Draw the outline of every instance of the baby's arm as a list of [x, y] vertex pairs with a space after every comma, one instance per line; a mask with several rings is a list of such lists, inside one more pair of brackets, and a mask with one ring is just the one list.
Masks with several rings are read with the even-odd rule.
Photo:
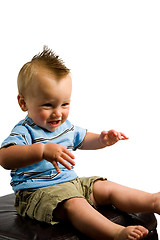
[[41, 161], [45, 159], [53, 164], [57, 172], [60, 173], [60, 170], [58, 166], [57, 162], [59, 162], [68, 169], [72, 169], [70, 165], [66, 163], [67, 160], [70, 164], [75, 165], [75, 164], [74, 160], [73, 162], [74, 156], [67, 148], [62, 145], [60, 145], [53, 143], [45, 143], [47, 144], [39, 143], [35, 143], [37, 144], [27, 145], [15, 145], [5, 148], [0, 149], [0, 164], [3, 168], [8, 169], [15, 169], [25, 167], [36, 163]]
[[101, 134], [98, 134], [87, 132], [82, 145], [80, 149], [88, 150], [92, 150], [104, 148], [104, 147], [109, 146], [114, 144], [118, 141], [120, 140], [124, 140], [129, 139], [123, 133], [115, 131], [116, 130], [112, 130], [108, 131], [102, 131]]

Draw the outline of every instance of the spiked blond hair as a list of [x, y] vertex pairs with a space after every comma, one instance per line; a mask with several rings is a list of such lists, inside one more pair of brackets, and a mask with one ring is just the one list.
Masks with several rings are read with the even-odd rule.
[[40, 53], [34, 56], [31, 61], [26, 63], [21, 69], [18, 75], [17, 83], [18, 85], [18, 90], [19, 94], [25, 95], [26, 90], [32, 78], [41, 68], [49, 70], [52, 73], [58, 78], [64, 77], [70, 73], [70, 69], [67, 68], [62, 60], [50, 49], [49, 50], [47, 46], [44, 46], [43, 51]]

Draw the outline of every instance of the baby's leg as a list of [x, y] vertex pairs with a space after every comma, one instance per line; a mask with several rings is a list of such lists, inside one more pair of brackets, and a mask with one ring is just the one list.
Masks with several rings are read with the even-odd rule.
[[73, 226], [81, 232], [95, 240], [127, 240], [132, 239], [137, 240], [148, 234], [148, 230], [141, 226], [131, 226], [126, 228], [110, 221], [92, 207], [85, 199], [81, 198], [72, 198], [68, 200], [67, 200], [62, 204], [58, 207], [54, 213], [55, 218], [67, 218], [73, 225]]
[[138, 190], [126, 187], [109, 181], [105, 181], [97, 180], [93, 185], [93, 192], [90, 197], [91, 197], [91, 199], [95, 205], [103, 205], [112, 204], [121, 210], [127, 212], [152, 212], [159, 213], [160, 215], [160, 193], [152, 194]]

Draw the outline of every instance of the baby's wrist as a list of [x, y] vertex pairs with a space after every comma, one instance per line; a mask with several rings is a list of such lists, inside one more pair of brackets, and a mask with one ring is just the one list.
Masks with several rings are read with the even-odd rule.
[[43, 160], [44, 149], [45, 145], [44, 143], [36, 143], [32, 145], [33, 147], [33, 152], [38, 156], [36, 157], [40, 160], [39, 161]]
[[99, 143], [101, 148], [103, 148], [107, 146], [107, 145], [103, 140], [102, 135], [100, 133], [98, 140]]

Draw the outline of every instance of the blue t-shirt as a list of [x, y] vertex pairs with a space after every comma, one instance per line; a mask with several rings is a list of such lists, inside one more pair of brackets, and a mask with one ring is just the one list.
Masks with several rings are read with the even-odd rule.
[[[81, 128], [73, 125], [67, 120], [54, 131], [52, 132], [46, 130], [41, 128], [34, 123], [29, 117], [27, 117], [18, 123], [13, 129], [11, 133], [8, 138], [3, 141], [2, 147], [7, 147], [13, 145], [29, 145], [34, 144], [39, 142], [43, 143], [47, 143], [49, 142], [59, 144], [66, 146], [70, 150], [75, 150], [80, 147], [84, 138], [86, 134], [86, 129]], [[24, 189], [35, 190], [39, 188], [45, 187], [61, 183], [75, 179], [77, 175], [73, 169], [69, 170], [59, 163], [58, 162], [61, 173], [57, 173], [52, 163], [45, 160], [45, 159], [37, 163], [23, 168], [15, 169], [11, 171], [11, 185], [15, 193], [20, 190]]]

